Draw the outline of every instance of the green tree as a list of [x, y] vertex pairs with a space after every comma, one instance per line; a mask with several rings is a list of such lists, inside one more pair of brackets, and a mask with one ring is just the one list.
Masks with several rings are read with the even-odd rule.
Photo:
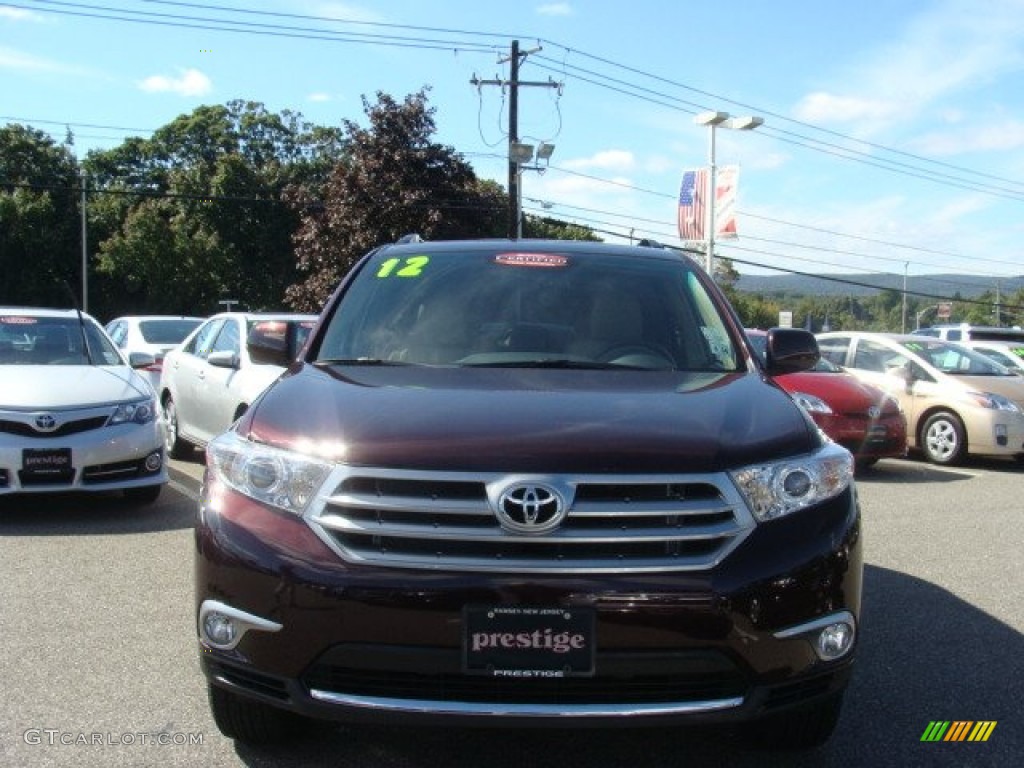
[[375, 104], [363, 97], [363, 107], [370, 124], [365, 128], [351, 120], [343, 120], [343, 135], [349, 153], [337, 163], [326, 185], [295, 184], [288, 197], [302, 221], [294, 240], [300, 280], [288, 289], [287, 302], [297, 310], [318, 311], [338, 283], [358, 259], [374, 247], [414, 232], [427, 239], [456, 239], [495, 235], [504, 225], [507, 199], [493, 183], [479, 181], [469, 164], [450, 147], [434, 143], [434, 110], [427, 105], [426, 88], [399, 101], [379, 91]]
[[77, 162], [66, 146], [59, 145], [43, 132], [16, 124], [0, 128], [0, 304], [52, 306], [67, 307], [80, 292], [81, 278], [81, 248]]
[[218, 299], [231, 298], [252, 309], [278, 308], [283, 304], [285, 289], [297, 279], [291, 239], [300, 217], [284, 200], [283, 191], [292, 184], [311, 184], [325, 178], [344, 150], [339, 130], [306, 124], [295, 112], [272, 113], [256, 102], [235, 100], [219, 106], [202, 106], [158, 129], [150, 139], [132, 138], [110, 151], [90, 153], [85, 164], [101, 193], [94, 195], [90, 213], [101, 238], [98, 271], [107, 279], [110, 293], [119, 296], [119, 311], [208, 313], [216, 310]]

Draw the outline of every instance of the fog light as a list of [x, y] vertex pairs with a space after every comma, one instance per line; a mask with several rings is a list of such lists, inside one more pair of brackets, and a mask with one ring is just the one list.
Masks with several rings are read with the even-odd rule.
[[836, 622], [823, 628], [817, 638], [816, 647], [816, 652], [821, 659], [827, 661], [836, 659], [846, 654], [853, 645], [854, 635], [854, 629], [852, 625], [845, 622]]
[[161, 451], [157, 451], [145, 457], [144, 466], [147, 472], [155, 473], [161, 468], [163, 461]]
[[218, 612], [211, 612], [204, 617], [203, 628], [207, 640], [213, 645], [219, 647], [229, 647], [236, 638], [237, 632], [234, 622], [230, 617]]
[[268, 632], [279, 632], [284, 625], [260, 617], [215, 600], [205, 600], [200, 607], [198, 621], [198, 628], [201, 639], [213, 647], [223, 650], [230, 650], [236, 647], [246, 633], [252, 630]]
[[1008, 443], [1008, 431], [1006, 425], [995, 425], [994, 432], [995, 430], [995, 439], [998, 446], [1006, 446]]

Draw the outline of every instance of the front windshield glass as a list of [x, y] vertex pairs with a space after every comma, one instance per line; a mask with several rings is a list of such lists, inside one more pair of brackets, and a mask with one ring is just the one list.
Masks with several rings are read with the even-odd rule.
[[1006, 368], [975, 351], [959, 345], [939, 340], [923, 339], [902, 342], [902, 346], [925, 360], [938, 370], [951, 375], [1001, 376], [1013, 376]]
[[351, 285], [328, 326], [318, 357], [321, 362], [463, 366], [617, 367], [668, 370], [733, 371], [739, 358], [718, 312], [685, 259], [641, 258], [598, 252], [502, 251], [492, 247], [396, 257], [388, 249], [374, 256]]
[[[0, 317], [0, 365], [119, 365], [124, 364], [117, 351], [97, 325], [86, 318], [81, 324], [75, 318], [30, 316], [26, 315], [9, 315]], [[87, 343], [87, 349], [83, 342], [83, 336]]]

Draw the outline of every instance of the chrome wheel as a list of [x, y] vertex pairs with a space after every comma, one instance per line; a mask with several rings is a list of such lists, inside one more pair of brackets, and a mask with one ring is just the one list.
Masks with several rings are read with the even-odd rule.
[[959, 419], [951, 413], [941, 412], [929, 417], [922, 430], [922, 448], [928, 460], [934, 463], [943, 465], [954, 464], [961, 460], [966, 451], [966, 439], [964, 429]]

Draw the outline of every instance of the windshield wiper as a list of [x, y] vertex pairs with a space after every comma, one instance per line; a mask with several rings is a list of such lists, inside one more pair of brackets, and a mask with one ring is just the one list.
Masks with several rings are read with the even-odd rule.
[[414, 363], [376, 358], [366, 357], [357, 357], [355, 358], [326, 358], [313, 361], [313, 365], [342, 365], [365, 366], [406, 366], [415, 365]]
[[464, 367], [497, 368], [537, 368], [583, 370], [669, 370], [662, 368], [652, 368], [645, 366], [628, 365], [595, 361], [585, 361], [562, 358], [536, 359], [509, 361], [477, 362], [460, 364]]

